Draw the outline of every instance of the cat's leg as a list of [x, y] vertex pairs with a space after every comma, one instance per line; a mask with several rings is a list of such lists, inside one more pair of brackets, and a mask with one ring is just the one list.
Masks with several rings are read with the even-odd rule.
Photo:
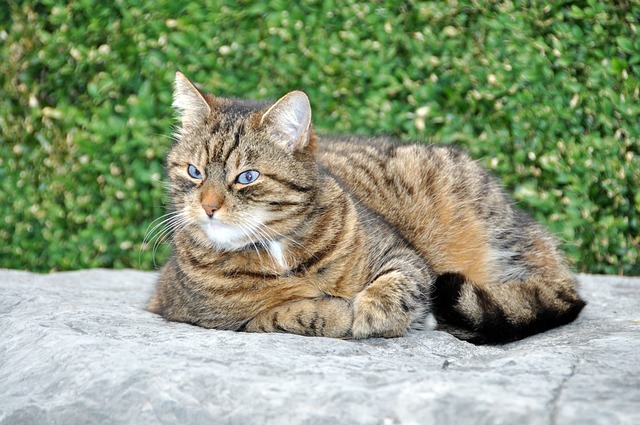
[[366, 288], [357, 295], [354, 301], [354, 318], [352, 330], [352, 336], [357, 339], [372, 337], [398, 337], [404, 335], [412, 325], [419, 325], [425, 321], [428, 310], [428, 301], [425, 294], [430, 286], [430, 277], [422, 270], [414, 269], [393, 268], [375, 278]]
[[349, 336], [353, 319], [352, 304], [346, 299], [326, 296], [321, 298], [306, 299], [290, 302], [268, 310], [260, 314], [245, 325], [244, 330], [248, 332], [288, 332], [303, 335], [333, 337], [337, 338]]

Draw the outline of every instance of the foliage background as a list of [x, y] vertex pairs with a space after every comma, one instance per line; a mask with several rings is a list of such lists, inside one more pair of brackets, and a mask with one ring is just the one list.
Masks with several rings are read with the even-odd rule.
[[[170, 108], [173, 76], [177, 67], [208, 91], [221, 96], [275, 99], [291, 89], [303, 88], [312, 100], [316, 128], [325, 133], [391, 134], [401, 138], [459, 144], [500, 177], [519, 203], [560, 237], [577, 270], [598, 273], [640, 274], [639, 258], [640, 166], [640, 47], [638, 2], [628, 1], [382, 1], [177, 1], [9, 0], [0, 7], [0, 266], [44, 271], [96, 267], [153, 268], [152, 244], [142, 244], [150, 222], [164, 213], [163, 158], [169, 146], [173, 114]], [[161, 248], [154, 257], [160, 263], [167, 251]]]

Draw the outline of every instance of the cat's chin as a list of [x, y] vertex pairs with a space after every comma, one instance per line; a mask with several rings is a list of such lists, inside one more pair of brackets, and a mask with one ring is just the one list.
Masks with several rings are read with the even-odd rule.
[[214, 246], [217, 251], [236, 251], [241, 250], [252, 242], [247, 236], [245, 232], [239, 227], [227, 224], [215, 219], [209, 219], [201, 224], [201, 228], [206, 235], [208, 239]]

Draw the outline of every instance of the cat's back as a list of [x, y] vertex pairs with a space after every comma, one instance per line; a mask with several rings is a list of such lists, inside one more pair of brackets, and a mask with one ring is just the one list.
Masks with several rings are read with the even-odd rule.
[[401, 143], [389, 138], [341, 137], [336, 138], [329, 137], [318, 140], [318, 160], [325, 169], [334, 176], [362, 203], [382, 216], [402, 234], [438, 272], [451, 271], [463, 272], [470, 278], [485, 281], [488, 268], [483, 265], [489, 263], [495, 254], [491, 251], [490, 242], [500, 222], [511, 220], [512, 212], [510, 202], [495, 179], [465, 152], [452, 146], [418, 143]]
[[[318, 144], [318, 161], [332, 173], [341, 178], [355, 178], [359, 184], [368, 182], [376, 186], [395, 184], [398, 176], [407, 176], [411, 182], [426, 176], [441, 184], [447, 181], [453, 181], [464, 175], [471, 178], [475, 177], [482, 178], [486, 172], [463, 150], [449, 145], [420, 143], [422, 142], [406, 143], [387, 137], [342, 136], [337, 137], [321, 137]], [[482, 183], [467, 179], [467, 184]], [[462, 180], [455, 182], [459, 185], [463, 184]], [[365, 174], [371, 179], [364, 179]]]
[[355, 136], [347, 137], [322, 137], [318, 143], [318, 160], [323, 167], [335, 176], [361, 200], [369, 204], [396, 204], [405, 200], [429, 202], [459, 202], [470, 206], [476, 199], [479, 209], [491, 195], [503, 202], [507, 199], [494, 178], [465, 152], [453, 146], [421, 143], [403, 143], [387, 137], [377, 137], [371, 138]]

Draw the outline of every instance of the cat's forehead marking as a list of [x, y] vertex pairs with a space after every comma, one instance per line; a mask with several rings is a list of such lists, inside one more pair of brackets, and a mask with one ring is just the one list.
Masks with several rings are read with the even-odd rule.
[[197, 145], [195, 148], [199, 151], [206, 162], [213, 162], [220, 161], [224, 151], [225, 146], [229, 137], [235, 130], [233, 123], [219, 121], [209, 123], [202, 131], [194, 141]]
[[224, 162], [228, 161], [229, 157], [240, 147], [241, 141], [246, 134], [246, 125], [244, 121], [242, 121], [236, 130], [233, 137], [232, 141], [230, 140], [231, 145], [225, 153]]

